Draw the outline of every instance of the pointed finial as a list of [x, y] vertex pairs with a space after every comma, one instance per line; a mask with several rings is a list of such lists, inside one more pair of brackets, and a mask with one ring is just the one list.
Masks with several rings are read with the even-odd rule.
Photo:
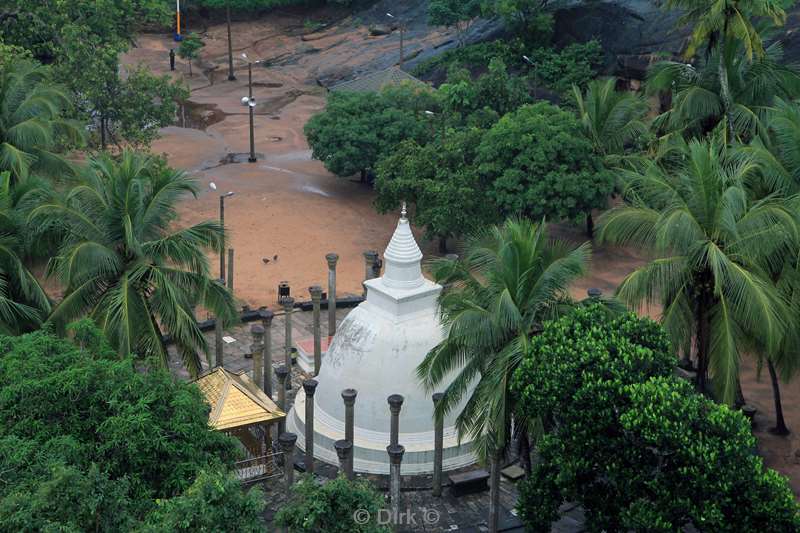
[[406, 203], [404, 200], [401, 205], [401, 220], [407, 220], [407, 208]]

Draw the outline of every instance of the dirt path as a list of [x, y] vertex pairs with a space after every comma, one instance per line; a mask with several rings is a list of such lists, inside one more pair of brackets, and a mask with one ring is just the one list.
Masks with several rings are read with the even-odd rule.
[[[186, 65], [180, 60], [177, 75], [184, 76], [192, 88], [191, 104], [183, 111], [186, 127], [167, 127], [152, 149], [166, 155], [171, 165], [186, 169], [204, 185], [198, 199], [187, 199], [180, 205], [181, 223], [187, 224], [218, 217], [218, 192], [231, 190], [237, 194], [226, 201], [226, 223], [235, 253], [235, 296], [251, 306], [276, 305], [278, 282], [285, 280], [291, 284], [295, 297], [306, 299], [308, 286], [326, 281], [325, 253], [333, 251], [339, 253], [338, 288], [342, 293], [360, 293], [363, 276], [363, 251], [373, 249], [383, 252], [396, 222], [396, 214], [381, 216], [373, 210], [373, 192], [362, 185], [331, 176], [318, 161], [314, 161], [301, 129], [310, 116], [325, 106], [325, 90], [318, 86], [317, 79], [337, 79], [372, 68], [384, 68], [396, 60], [398, 35], [370, 37], [365, 27], [348, 18], [302, 40], [303, 19], [289, 15], [274, 15], [256, 22], [234, 24], [237, 81], [227, 81], [226, 34], [223, 24], [209, 27], [203, 37], [207, 45], [190, 79]], [[790, 477], [795, 492], [800, 494], [800, 460], [795, 456], [800, 440], [794, 435], [782, 439], [765, 432], [774, 419], [768, 376], [757, 382], [753, 361], [743, 361], [743, 388], [748, 401], [759, 408], [755, 429], [766, 463]], [[609, 295], [629, 272], [643, 263], [645, 258], [631, 250], [603, 247], [594, 251], [591, 273], [572, 289], [575, 297], [583, 297], [589, 287], [598, 287]], [[254, 59], [274, 59], [274, 65], [253, 67], [254, 95], [258, 103], [255, 128], [258, 163], [223, 163], [230, 154], [248, 152], [248, 117], [239, 100], [247, 94], [247, 70], [241, 52]], [[129, 63], [144, 62], [156, 73], [168, 73], [168, 50], [176, 45], [166, 34], [140, 36], [137, 47], [124, 60]], [[783, 387], [784, 407], [789, 427], [800, 433], [800, 391], [796, 381]], [[407, 50], [418, 48], [432, 49], [453, 38], [445, 32], [426, 32], [407, 38]], [[555, 230], [559, 236], [581, 242], [580, 229], [560, 226]], [[435, 251], [432, 243], [421, 243], [428, 257]], [[219, 191], [211, 192], [206, 185], [213, 180]], [[218, 258], [211, 257], [215, 272]]]

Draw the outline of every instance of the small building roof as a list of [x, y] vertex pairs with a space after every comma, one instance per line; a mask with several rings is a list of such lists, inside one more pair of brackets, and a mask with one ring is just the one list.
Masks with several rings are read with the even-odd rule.
[[404, 82], [408, 82], [412, 84], [427, 88], [429, 87], [426, 83], [418, 79], [399, 68], [394, 66], [387, 69], [375, 72], [356, 79], [339, 83], [330, 87], [329, 90], [336, 92], [340, 91], [357, 92], [378, 92], [388, 85], [398, 85]]
[[194, 382], [200, 389], [211, 408], [209, 416], [209, 423], [215, 430], [227, 430], [285, 418], [285, 413], [261, 390], [245, 372], [234, 373], [218, 367], [205, 373], [198, 378]]

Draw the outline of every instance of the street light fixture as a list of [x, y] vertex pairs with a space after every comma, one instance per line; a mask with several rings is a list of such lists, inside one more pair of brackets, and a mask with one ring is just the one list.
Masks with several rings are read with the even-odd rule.
[[260, 63], [264, 60], [250, 61], [246, 53], [242, 53], [242, 57], [248, 62], [248, 96], [241, 99], [241, 105], [249, 107], [249, 118], [250, 140], [250, 154], [247, 162], [253, 163], [257, 161], [255, 153], [254, 136], [254, 110], [256, 106], [256, 103], [253, 97], [252, 84], [252, 65]]
[[[219, 217], [220, 225], [224, 231], [225, 227], [224, 218], [224, 203], [226, 198], [230, 198], [235, 194], [233, 190], [219, 195]], [[219, 255], [220, 253], [220, 278], [225, 279], [225, 246], [223, 241], [220, 246]], [[213, 182], [209, 182], [209, 188], [213, 191], [217, 191], [217, 185]]]
[[386, 16], [393, 19], [398, 20], [398, 25], [400, 33], [400, 55], [399, 66], [402, 70], [404, 59], [404, 34], [405, 28], [403, 22], [399, 19], [389, 12], [387, 12]]

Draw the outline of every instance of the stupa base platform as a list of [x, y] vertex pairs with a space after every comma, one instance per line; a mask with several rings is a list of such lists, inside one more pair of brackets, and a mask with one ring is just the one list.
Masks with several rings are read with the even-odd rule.
[[[386, 421], [387, 429], [386, 433], [367, 430], [356, 426], [354, 432], [354, 472], [389, 475], [389, 458], [386, 449], [391, 439], [388, 431], [389, 421], [388, 416]], [[403, 433], [401, 428], [399, 443], [405, 447], [401, 469], [402, 475], [425, 475], [433, 472], [434, 447], [434, 431], [431, 423], [431, 431], [419, 433]], [[338, 465], [338, 459], [334, 447], [334, 442], [344, 438], [344, 422], [334, 419], [315, 404], [314, 423], [314, 455], [316, 459], [332, 465]], [[477, 461], [470, 443], [464, 443], [459, 446], [455, 428], [444, 428], [443, 451], [443, 471], [456, 470], [473, 464]], [[287, 431], [298, 435], [297, 446], [305, 452], [305, 392], [301, 389], [296, 396], [293, 408], [287, 417]]]

